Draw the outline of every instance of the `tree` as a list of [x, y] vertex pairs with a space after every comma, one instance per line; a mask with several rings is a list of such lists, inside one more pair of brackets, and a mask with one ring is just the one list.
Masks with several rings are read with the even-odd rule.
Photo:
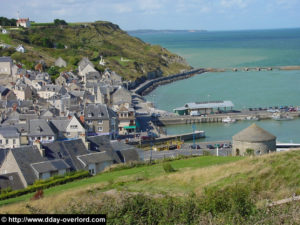
[[62, 25], [68, 25], [66, 21], [65, 20], [55, 19], [54, 22], [55, 26]]

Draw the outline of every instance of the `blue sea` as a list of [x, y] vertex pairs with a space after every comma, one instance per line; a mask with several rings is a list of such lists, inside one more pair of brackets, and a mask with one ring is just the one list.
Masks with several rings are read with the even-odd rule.
[[[274, 30], [228, 31], [217, 31], [199, 32], [137, 33], [131, 34], [149, 43], [161, 45], [171, 51], [184, 57], [189, 64], [196, 68], [202, 67], [209, 68], [259, 67], [286, 66], [300, 65], [300, 29], [280, 29]], [[251, 107], [263, 107], [287, 105], [300, 105], [300, 70], [285, 71], [281, 70], [266, 71], [214, 72], [197, 75], [189, 79], [183, 80], [159, 87], [145, 97], [150, 101], [154, 101], [156, 107], [169, 111], [181, 106], [188, 102], [222, 100], [230, 100], [234, 103], [236, 110]], [[266, 120], [256, 122], [262, 127], [277, 136], [279, 142], [300, 142], [300, 118], [290, 121], [278, 121]], [[228, 140], [236, 133], [250, 125], [250, 121], [241, 121], [231, 125], [217, 124], [197, 124], [197, 129], [206, 131], [207, 138], [202, 141], [221, 140]], [[167, 133], [172, 134], [190, 132], [192, 129], [190, 125], [167, 126]]]

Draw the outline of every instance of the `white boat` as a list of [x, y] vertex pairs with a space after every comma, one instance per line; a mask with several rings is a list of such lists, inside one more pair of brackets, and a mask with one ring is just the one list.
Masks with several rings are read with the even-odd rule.
[[257, 121], [260, 119], [256, 116], [249, 116], [245, 118], [247, 119], [245, 120], [252, 120]]
[[294, 118], [291, 116], [287, 115], [283, 115], [279, 113], [275, 113], [272, 115], [272, 119], [279, 121], [286, 120], [291, 120]]
[[224, 123], [232, 123], [236, 122], [236, 120], [231, 118], [228, 116], [227, 118], [223, 118], [222, 121]]

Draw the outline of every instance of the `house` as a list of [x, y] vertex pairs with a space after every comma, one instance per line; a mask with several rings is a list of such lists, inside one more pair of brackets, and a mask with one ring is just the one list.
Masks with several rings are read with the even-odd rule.
[[54, 127], [54, 130], [57, 131], [58, 139], [68, 139], [81, 138], [85, 137], [85, 129], [83, 125], [81, 123], [76, 117], [77, 116], [73, 116], [72, 118], [59, 119], [53, 120], [55, 119], [50, 120], [50, 124]]
[[105, 152], [95, 152], [87, 154], [78, 156], [77, 157], [84, 166], [85, 170], [87, 170], [91, 173], [89, 174], [95, 175], [100, 172], [104, 170], [107, 167], [111, 166], [113, 163], [113, 159]]
[[24, 49], [23, 45], [19, 45], [16, 47], [16, 51], [21, 53], [25, 53], [25, 47]]
[[66, 61], [64, 60], [60, 57], [55, 61], [55, 66], [60, 67], [66, 67], [67, 65]]
[[94, 151], [89, 151], [87, 147], [88, 146], [83, 139], [76, 139], [78, 140], [63, 141], [55, 142], [48, 144], [42, 145], [45, 150], [46, 157], [50, 160], [57, 159], [61, 159], [65, 161], [70, 167], [70, 171], [87, 170], [93, 175], [97, 174], [103, 170], [107, 167], [113, 164], [113, 160], [108, 153], [104, 152]]
[[101, 80], [101, 75], [98, 71], [94, 71], [92, 72], [88, 72], [84, 77], [84, 82], [85, 84], [89, 82], [92, 83], [96, 83]]
[[135, 133], [136, 131], [135, 112], [135, 110], [134, 109], [130, 107], [126, 107], [125, 104], [122, 104], [117, 111], [119, 125], [118, 123], [118, 129], [119, 134], [124, 135], [130, 134], [131, 133]]
[[78, 64], [78, 75], [84, 78], [85, 77], [87, 73], [92, 72], [97, 72], [94, 67], [94, 65], [90, 62], [88, 58], [84, 57]]
[[124, 88], [125, 87], [119, 86], [117, 90], [112, 94], [112, 104], [114, 105], [118, 105], [123, 103], [127, 103], [131, 104], [132, 100], [132, 97], [131, 92]]
[[20, 100], [28, 100], [32, 98], [32, 91], [30, 87], [29, 86], [29, 85], [22, 83], [18, 84], [17, 84], [13, 87], [13, 91], [16, 96], [17, 99]]
[[18, 174], [19, 173], [14, 172], [13, 173], [1, 174], [0, 175], [0, 191], [7, 189], [17, 190], [25, 188]]
[[30, 27], [30, 23], [29, 18], [19, 18], [16, 23], [17, 27], [21, 27], [19, 26], [27, 28]]
[[9, 57], [0, 57], [0, 74], [3, 75], [12, 75], [12, 70], [13, 62], [11, 58]]
[[38, 96], [44, 99], [49, 99], [53, 96], [58, 94], [62, 94], [62, 95], [67, 93], [67, 90], [65, 88], [58, 85], [54, 85], [50, 84], [52, 85], [45, 85], [40, 88], [37, 92]]
[[62, 86], [66, 85], [67, 81], [67, 80], [61, 73], [60, 75], [57, 79], [56, 77], [55, 84], [58, 85]]
[[50, 126], [45, 119], [33, 119], [28, 121], [29, 125], [28, 136], [29, 143], [31, 143], [31, 144], [35, 141], [39, 141], [42, 143], [47, 143], [55, 141], [56, 137], [56, 135]]
[[20, 145], [20, 134], [17, 129], [18, 128], [10, 127], [0, 127], [0, 148], [12, 148], [19, 147]]
[[114, 163], [124, 163], [134, 161], [143, 161], [144, 157], [143, 150], [137, 148], [133, 146], [129, 145], [126, 144], [116, 140], [110, 140], [108, 136], [95, 136], [91, 137], [88, 137], [87, 140], [89, 141], [90, 145], [90, 149], [93, 151], [98, 151], [102, 152], [105, 151], [114, 161]]
[[41, 148], [37, 145], [38, 146], [25, 146], [8, 150], [8, 152], [0, 168], [0, 175], [6, 175], [12, 173], [17, 173], [21, 181], [23, 186], [26, 187], [33, 184], [36, 180], [41, 179], [46, 179], [57, 174], [64, 174], [69, 171], [70, 171], [70, 167], [64, 160], [60, 159], [50, 160], [45, 157], [45, 150]]
[[14, 92], [3, 86], [0, 86], [0, 92], [1, 100], [15, 100], [16, 98], [16, 94], [15, 96]]
[[107, 106], [104, 104], [87, 104], [84, 111], [84, 117], [85, 123], [87, 127], [88, 133], [88, 135], [110, 135], [111, 128], [110, 124], [110, 120]]

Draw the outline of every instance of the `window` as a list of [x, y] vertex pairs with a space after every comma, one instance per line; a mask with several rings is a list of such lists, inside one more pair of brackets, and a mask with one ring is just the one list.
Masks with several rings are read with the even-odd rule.
[[103, 131], [103, 127], [98, 127], [98, 131]]
[[95, 173], [94, 169], [89, 169], [89, 173], [93, 175], [95, 174]]
[[2, 140], [0, 140], [0, 144], [2, 144]]
[[69, 132], [67, 132], [67, 136], [71, 136], [71, 133]]
[[88, 117], [92, 117], [92, 113], [88, 113]]
[[240, 150], [238, 149], [236, 149], [236, 156], [239, 156], [240, 154]]
[[71, 125], [70, 128], [73, 129], [77, 129], [79, 127], [76, 125]]
[[98, 124], [103, 124], [103, 120], [98, 120]]
[[10, 140], [6, 139], [6, 144], [8, 144], [8, 141]]
[[13, 139], [13, 144], [16, 144], [16, 139]]

